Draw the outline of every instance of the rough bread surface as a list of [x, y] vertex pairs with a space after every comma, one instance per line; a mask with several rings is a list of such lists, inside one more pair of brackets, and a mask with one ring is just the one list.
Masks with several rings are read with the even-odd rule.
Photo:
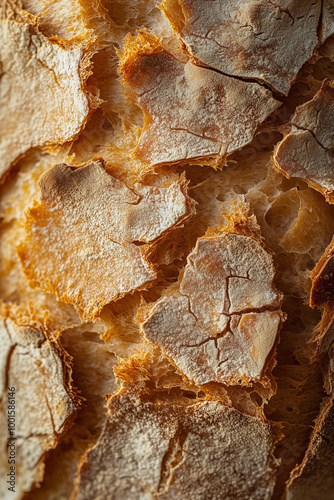
[[312, 100], [297, 108], [291, 120], [291, 131], [278, 146], [274, 158], [276, 168], [288, 177], [299, 177], [304, 179], [314, 188], [320, 191], [330, 203], [334, 203], [334, 154], [334, 83], [325, 80], [322, 87]]
[[177, 288], [158, 301], [146, 314], [142, 326], [145, 337], [160, 346], [165, 354], [173, 360], [179, 370], [193, 382], [200, 385], [213, 381], [231, 384], [261, 380], [267, 358], [274, 345], [283, 315], [280, 310], [281, 296], [273, 286], [275, 271], [272, 257], [254, 237], [241, 234], [225, 233], [220, 235], [199, 239], [193, 252], [188, 256], [187, 265]]
[[20, 246], [19, 253], [25, 272], [32, 286], [55, 293], [61, 300], [74, 304], [80, 315], [88, 319], [94, 319], [101, 310], [104, 305], [134, 290], [148, 286], [156, 276], [156, 271], [147, 256], [149, 248], [139, 246], [135, 243], [151, 243], [168, 230], [188, 217], [192, 207], [180, 183], [175, 183], [167, 188], [158, 188], [136, 184], [133, 190], [107, 173], [101, 161], [97, 161], [73, 170], [65, 164], [55, 166], [40, 178], [41, 202], [28, 211], [26, 225], [27, 237], [25, 243]]
[[135, 500], [168, 499], [172, 498], [179, 499], [190, 498], [197, 500], [208, 498], [217, 500], [223, 497], [230, 500], [251, 498], [264, 500], [270, 498], [274, 487], [273, 473], [275, 465], [272, 453], [273, 444], [269, 426], [259, 419], [242, 415], [235, 410], [225, 407], [220, 401], [208, 401], [184, 407], [180, 405], [144, 403], [127, 393], [122, 393], [113, 398], [109, 404], [107, 421], [101, 436], [95, 447], [88, 451], [86, 459], [81, 466], [75, 499], [82, 500], [112, 498], [116, 500], [131, 499]]
[[71, 50], [63, 48], [42, 35], [34, 25], [1, 18], [0, 23], [0, 49], [1, 73], [0, 120], [2, 124], [0, 139], [0, 178], [4, 175], [14, 161], [32, 147], [62, 144], [78, 135], [86, 122], [90, 109], [88, 98], [83, 89], [84, 75], [84, 54], [82, 49], [76, 48]]
[[[160, 6], [158, 0], [0, 0], [0, 500], [333, 500], [334, 194], [333, 160], [334, 142], [334, 0], [164, 0]], [[8, 489], [9, 454], [15, 448], [15, 492]], [[10, 434], [9, 415], [15, 406], [15, 434]]]
[[287, 486], [286, 500], [298, 500], [301, 498], [306, 498], [312, 500], [326, 500], [332, 498], [334, 489], [334, 390], [334, 358], [331, 358], [329, 371], [330, 391], [330, 396], [326, 402], [316, 423], [307, 452], [301, 465], [292, 472], [291, 478]]
[[[46, 452], [55, 447], [58, 441], [58, 436], [64, 431], [67, 421], [77, 408], [75, 397], [71, 392], [71, 388], [66, 381], [70, 367], [65, 364], [59, 348], [56, 343], [47, 339], [42, 331], [30, 327], [18, 326], [10, 320], [2, 318], [0, 324], [1, 352], [0, 365], [1, 401], [0, 424], [2, 429], [0, 441], [1, 451], [0, 468], [1, 472], [0, 495], [3, 499], [20, 499], [24, 493], [29, 491], [32, 486], [42, 481], [44, 473], [43, 459]], [[7, 425], [10, 421], [15, 443], [14, 447], [16, 484], [14, 493], [7, 489], [8, 485], [4, 479], [9, 472], [8, 463], [9, 451], [10, 435], [7, 436]], [[14, 417], [10, 419], [7, 414], [9, 406], [14, 407]]]
[[[254, 79], [266, 83], [271, 87], [284, 94], [288, 94], [290, 87], [302, 65], [310, 58], [318, 42], [317, 29], [321, 8], [321, 1], [303, 0], [280, 0], [276, 1], [258, 0], [213, 0], [208, 3], [201, 0], [165, 0], [162, 5], [165, 12], [186, 50], [197, 62], [216, 69], [225, 74]], [[181, 15], [177, 19], [174, 10], [176, 5]]]
[[[135, 154], [152, 165], [190, 160], [206, 161], [206, 159], [224, 157], [248, 143], [252, 140], [258, 127], [280, 104], [275, 100], [270, 92], [256, 83], [247, 84], [239, 80], [225, 76], [211, 70], [197, 66], [188, 61], [185, 65], [164, 50], [158, 52], [144, 53], [134, 57], [130, 62], [124, 61], [124, 79], [137, 97], [138, 103], [144, 112], [145, 124]], [[137, 49], [134, 41], [133, 51]]]

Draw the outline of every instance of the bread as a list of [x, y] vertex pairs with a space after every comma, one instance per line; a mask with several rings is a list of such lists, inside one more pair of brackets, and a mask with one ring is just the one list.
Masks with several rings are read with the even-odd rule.
[[1, 461], [0, 498], [19, 500], [187, 500], [333, 499], [333, 346], [334, 334], [333, 241], [334, 226], [333, 145], [334, 8], [332, 1], [234, 1], [164, 0], [160, 6], [153, 0], [0, 0], [0, 126], [0, 241], [0, 303]]

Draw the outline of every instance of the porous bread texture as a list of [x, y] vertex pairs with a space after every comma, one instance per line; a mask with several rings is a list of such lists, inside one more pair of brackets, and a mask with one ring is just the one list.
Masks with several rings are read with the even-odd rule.
[[302, 463], [292, 471], [290, 479], [287, 485], [285, 500], [298, 500], [305, 497], [309, 500], [327, 500], [332, 498], [334, 489], [334, 360], [332, 351], [328, 371], [328, 391], [330, 395], [323, 405], [319, 416], [315, 424], [308, 448]]
[[165, 188], [157, 188], [135, 183], [134, 191], [107, 173], [101, 159], [89, 164], [75, 169], [63, 164], [55, 166], [40, 177], [41, 201], [28, 211], [26, 225], [26, 239], [17, 249], [30, 286], [54, 293], [64, 302], [73, 304], [81, 317], [87, 320], [94, 320], [106, 304], [136, 290], [149, 287], [158, 274], [148, 258], [155, 241], [175, 226], [181, 225], [193, 215], [194, 203], [188, 196], [184, 179]]
[[251, 141], [258, 127], [281, 104], [273, 98], [271, 93], [256, 83], [246, 83], [220, 74], [211, 70], [197, 66], [189, 62], [180, 62], [164, 49], [159, 40], [143, 30], [136, 38], [128, 36], [122, 55], [120, 66], [124, 81], [131, 89], [135, 95], [138, 103], [144, 113], [144, 124], [134, 155], [146, 161], [151, 165], [189, 161], [202, 164], [214, 164]]
[[[45, 35], [56, 37], [63, 48], [88, 43], [95, 52], [93, 73], [89, 80], [90, 90], [105, 100], [98, 111], [90, 116], [86, 128], [63, 157], [44, 161], [39, 150], [21, 160], [18, 176], [14, 171], [4, 187], [6, 201], [1, 207], [1, 238], [6, 261], [1, 270], [5, 313], [22, 318], [30, 300], [34, 302], [26, 323], [45, 320], [55, 337], [68, 327], [59, 340], [74, 357], [74, 382], [87, 400], [87, 406], [77, 414], [75, 425], [46, 460], [46, 475], [41, 487], [30, 492], [28, 500], [68, 500], [72, 493], [76, 463], [97, 440], [104, 420], [103, 393], [117, 391], [112, 370], [116, 360], [109, 350], [122, 357], [115, 372], [131, 388], [140, 386], [142, 393], [133, 400], [140, 409], [153, 408], [159, 410], [174, 407], [180, 409], [216, 405], [244, 422], [256, 422], [255, 429], [264, 428], [272, 443], [273, 430], [264, 420], [264, 412], [273, 422], [283, 422], [284, 438], [276, 445], [275, 454], [283, 460], [277, 472], [277, 486], [272, 494], [274, 481], [267, 463], [263, 470], [268, 482], [263, 494], [275, 499], [281, 497], [291, 469], [302, 460], [310, 438], [311, 427], [321, 405], [323, 379], [319, 362], [308, 363], [315, 350], [309, 341], [320, 318], [320, 312], [307, 306], [311, 286], [310, 273], [332, 238], [334, 217], [333, 209], [320, 194], [311, 189], [299, 178], [286, 179], [272, 168], [270, 160], [274, 144], [281, 139], [277, 124], [285, 125], [296, 104], [312, 99], [322, 80], [331, 70], [329, 55], [310, 63], [302, 71], [282, 109], [265, 124], [252, 144], [229, 157], [227, 167], [219, 171], [184, 163], [177, 169], [174, 164], [158, 170], [130, 154], [138, 140], [143, 114], [133, 101], [121, 96], [120, 84], [117, 80], [115, 47], [122, 49], [121, 39], [129, 32], [134, 36], [136, 29], [146, 28], [162, 39], [165, 50], [186, 66], [189, 58], [176, 47], [177, 39], [171, 35], [168, 25], [152, 0], [103, 0], [107, 13], [102, 14], [100, 2], [49, 0], [46, 9], [44, 0], [26, 0], [34, 14], [41, 13], [39, 30]], [[150, 257], [152, 264], [160, 266], [155, 285], [146, 291], [140, 290], [104, 307], [99, 322], [77, 326], [80, 320], [72, 305], [55, 301], [55, 295], [29, 289], [14, 254], [16, 243], [25, 237], [22, 213], [38, 195], [37, 178], [57, 162], [77, 166], [92, 159], [98, 153], [108, 161], [108, 172], [132, 191], [138, 182], [153, 188], [166, 188], [176, 181], [183, 170], [190, 181], [189, 194], [197, 203], [195, 216], [157, 244]], [[267, 388], [255, 381], [249, 388], [212, 382], [199, 387], [185, 380], [159, 349], [145, 344], [134, 317], [142, 299], [149, 303], [159, 302], [182, 274], [188, 256], [210, 227], [217, 228], [234, 218], [239, 208], [255, 214], [266, 246], [273, 254], [278, 267], [274, 283], [284, 294], [283, 310], [289, 315], [282, 327], [280, 343], [276, 346], [278, 363], [274, 369], [277, 387], [272, 375]], [[179, 444], [175, 433], [163, 467], [161, 485], [166, 488], [171, 476], [176, 479], [164, 497], [187, 495], [181, 488], [190, 488], [182, 471], [191, 469], [194, 458], [183, 445], [174, 453]], [[119, 436], [103, 433], [103, 442], [120, 444]], [[232, 474], [225, 484], [240, 483], [240, 474]], [[211, 483], [214, 488], [225, 465], [218, 469]], [[267, 451], [260, 444], [260, 462], [264, 464]], [[109, 342], [104, 346], [96, 340], [99, 332]], [[271, 374], [275, 361], [272, 356], [265, 373]], [[232, 432], [223, 441], [224, 445], [238, 437]], [[199, 486], [197, 494], [205, 498], [207, 488]], [[209, 466], [215, 467], [216, 452], [212, 453]], [[325, 0], [323, 12], [324, 22], [328, 4]], [[256, 489], [245, 494], [247, 499], [256, 493]], [[94, 395], [94, 380], [100, 386]], [[125, 479], [120, 488], [128, 488]], [[85, 18], [75, 18], [80, 11]], [[83, 473], [87, 462], [80, 467]]]
[[309, 185], [323, 194], [329, 203], [334, 203], [334, 158], [333, 154], [334, 142], [334, 83], [325, 79], [321, 88], [312, 100], [298, 107], [291, 120], [291, 130], [277, 146], [274, 156], [275, 168], [288, 177], [298, 177], [304, 179]]
[[30, 23], [5, 18], [1, 9], [0, 30], [1, 88], [0, 103], [0, 118], [2, 125], [0, 141], [0, 179], [20, 157], [33, 147], [44, 147], [60, 144], [75, 138], [85, 125], [93, 104], [84, 88], [88, 73], [89, 59], [83, 49], [75, 48], [71, 50], [63, 48], [56, 43], [49, 40], [39, 32], [36, 22]]
[[322, 4], [321, 0], [280, 0], [276, 1], [258, 0], [215, 0], [208, 3], [201, 0], [163, 0], [162, 9], [180, 39], [182, 46], [197, 63], [213, 68], [227, 75], [232, 75], [267, 83], [270, 87], [283, 94], [287, 95], [291, 86], [303, 64], [311, 57], [318, 43], [317, 30]]
[[267, 359], [273, 348], [280, 325], [284, 317], [280, 309], [282, 297], [273, 286], [275, 271], [272, 257], [248, 227], [239, 229], [236, 221], [234, 229], [224, 228], [197, 240], [196, 248], [188, 255], [187, 264], [178, 283], [150, 308], [141, 313], [142, 330], [146, 339], [160, 346], [163, 351], [186, 377], [195, 384], [202, 385], [211, 382], [222, 382], [233, 385], [262, 380]]
[[[97, 37], [92, 26], [94, 18], [98, 17], [102, 18], [102, 13], [100, 8], [99, 1], [95, 0], [89, 2], [84, 0], [59, 0], [55, 1], [45, 0], [21, 0], [21, 7], [38, 18], [39, 27], [43, 34], [49, 38], [56, 39], [63, 45], [69, 46], [74, 45], [87, 47], [96, 41]], [[104, 22], [100, 19], [101, 25]]]
[[[19, 499], [35, 485], [43, 481], [45, 453], [57, 445], [61, 435], [68, 427], [80, 403], [72, 384], [70, 359], [59, 343], [49, 340], [42, 331], [28, 326], [19, 326], [9, 319], [1, 316], [0, 329], [1, 346], [0, 366], [1, 400], [0, 424], [2, 430], [0, 436], [1, 456], [0, 465], [1, 473], [0, 496], [4, 499]], [[9, 471], [8, 461], [9, 453], [8, 443], [15, 437], [15, 492], [9, 490], [5, 478]], [[9, 407], [14, 408], [14, 418], [9, 419], [10, 412]], [[9, 430], [14, 430], [14, 434], [10, 435]], [[10, 428], [8, 422], [14, 423]]]
[[156, 404], [149, 402], [144, 403], [129, 391], [122, 390], [108, 402], [108, 412], [107, 421], [100, 439], [94, 447], [90, 449], [80, 467], [75, 496], [75, 500], [101, 500], [109, 497], [121, 500], [128, 498], [147, 500], [154, 498], [166, 499], [170, 498], [183, 499], [188, 496], [195, 500], [205, 498], [245, 499], [250, 497], [263, 500], [271, 498], [274, 486], [274, 477], [275, 461], [272, 454], [273, 442], [270, 426], [260, 419], [243, 415], [231, 408], [227, 408], [220, 401], [205, 401], [188, 405], [165, 403]]

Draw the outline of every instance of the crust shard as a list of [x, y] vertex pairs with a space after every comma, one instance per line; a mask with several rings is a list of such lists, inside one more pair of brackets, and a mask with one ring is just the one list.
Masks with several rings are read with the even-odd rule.
[[190, 160], [210, 163], [223, 158], [251, 141], [258, 127], [281, 103], [272, 98], [272, 93], [255, 83], [247, 83], [220, 74], [211, 70], [194, 65], [190, 62], [184, 63], [178, 61], [155, 41], [155, 45], [142, 49], [140, 43], [149, 44], [146, 40], [149, 34], [141, 33], [137, 39], [128, 38], [121, 65], [125, 81], [135, 94], [138, 102], [144, 113], [144, 126], [134, 154], [152, 165]]
[[[15, 465], [16, 477], [15, 494], [7, 489], [6, 481], [2, 481], [0, 487], [0, 497], [6, 499], [18, 499], [34, 485], [42, 480], [44, 473], [43, 457], [47, 451], [56, 446], [58, 439], [58, 435], [62, 433], [68, 424], [68, 420], [75, 411], [77, 406], [70, 384], [70, 367], [66, 363], [66, 359], [57, 344], [47, 339], [42, 332], [30, 327], [25, 326], [19, 327], [9, 319], [2, 319], [0, 323], [0, 333], [2, 349], [0, 371], [1, 391], [0, 434], [1, 456], [0, 467], [3, 478], [9, 472], [8, 457], [9, 451], [7, 444], [11, 437], [8, 433], [7, 426], [8, 417], [7, 412], [14, 399], [15, 413], [15, 426], [14, 433], [15, 437], [16, 459]], [[8, 388], [15, 387], [14, 398], [8, 396]]]
[[75, 500], [101, 500], [108, 497], [118, 500], [128, 498], [144, 500], [173, 498], [178, 499], [191, 498], [195, 500], [203, 500], [207, 498], [245, 499], [250, 497], [261, 500], [270, 498], [273, 490], [274, 482], [273, 474], [274, 462], [271, 452], [273, 443], [269, 425], [258, 418], [243, 415], [217, 401], [207, 401], [187, 406], [168, 403], [161, 404], [145, 403], [125, 391], [112, 398], [109, 404], [107, 423], [97, 444], [88, 452], [80, 470]]
[[283, 316], [280, 307], [282, 297], [273, 284], [275, 270], [272, 257], [253, 236], [231, 233], [200, 238], [194, 250], [188, 257], [186, 266], [179, 284], [143, 314], [142, 330], [147, 340], [157, 344], [187, 378], [199, 385], [213, 381], [235, 384], [261, 380], [268, 357], [274, 345]]
[[334, 358], [331, 357], [328, 381], [331, 395], [322, 409], [320, 414], [316, 422], [309, 446], [302, 463], [292, 472], [291, 477], [287, 485], [286, 500], [298, 500], [303, 497], [309, 500], [328, 500], [333, 497], [334, 485]]
[[132, 191], [125, 184], [107, 173], [101, 159], [81, 167], [73, 169], [65, 164], [56, 165], [40, 177], [41, 202], [28, 210], [26, 224], [26, 238], [18, 249], [24, 271], [32, 287], [55, 293], [60, 300], [73, 304], [83, 319], [92, 320], [96, 318], [104, 305], [135, 290], [147, 287], [156, 278], [156, 269], [148, 260], [149, 252], [154, 246], [153, 242], [175, 226], [181, 224], [193, 214], [194, 203], [185, 193], [186, 188], [184, 182], [175, 182], [165, 189], [136, 183]]
[[42, 35], [34, 25], [0, 18], [0, 56], [1, 70], [0, 119], [2, 126], [0, 141], [0, 179], [14, 162], [31, 148], [63, 143], [75, 137], [82, 129], [90, 110], [88, 98], [83, 89], [85, 76], [84, 67], [88, 64], [82, 49], [67, 50], [52, 42]]
[[334, 339], [334, 239], [324, 253], [311, 274], [312, 282], [312, 286], [310, 296], [310, 307], [317, 307], [322, 309], [322, 318], [317, 330], [315, 338], [320, 352], [330, 351], [333, 347]]
[[322, 24], [320, 34], [320, 42], [323, 43], [329, 36], [333, 35], [334, 31], [334, 7], [333, 0], [323, 0], [322, 13]]
[[162, 8], [180, 39], [183, 46], [195, 61], [220, 71], [225, 74], [254, 79], [264, 82], [283, 94], [287, 94], [300, 68], [311, 56], [318, 42], [317, 29], [321, 8], [321, 1], [303, 0], [276, 1], [258, 0], [216, 0], [208, 3], [201, 0], [164, 0]]
[[334, 203], [334, 123], [333, 119], [334, 113], [334, 83], [325, 80], [320, 90], [311, 101], [298, 107], [291, 120], [291, 131], [278, 145], [274, 157], [275, 168], [287, 177], [299, 177], [303, 179], [313, 188], [321, 192], [329, 203]]

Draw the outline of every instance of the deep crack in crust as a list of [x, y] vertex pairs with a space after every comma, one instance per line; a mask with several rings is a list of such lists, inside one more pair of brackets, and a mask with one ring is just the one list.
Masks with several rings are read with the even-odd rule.
[[280, 93], [287, 95], [291, 86], [303, 64], [310, 59], [318, 42], [317, 29], [321, 11], [321, 0], [276, 0], [214, 0], [206, 3], [201, 0], [164, 0], [161, 7], [179, 38], [183, 47], [196, 63], [218, 70], [224, 74], [249, 79], [253, 79], [266, 84]]
[[33, 147], [46, 147], [63, 143], [76, 137], [81, 131], [93, 106], [93, 102], [83, 88], [88, 75], [89, 58], [82, 48], [66, 49], [44, 37], [38, 30], [36, 21], [29, 23], [6, 19], [0, 5], [0, 72], [1, 84], [0, 107], [0, 119], [2, 126], [0, 141], [0, 179], [20, 157]]
[[142, 321], [142, 330], [146, 339], [158, 345], [164, 353], [189, 380], [198, 385], [214, 382], [232, 384], [249, 383], [263, 379], [266, 363], [275, 343], [278, 332], [284, 316], [280, 309], [282, 296], [273, 285], [275, 270], [272, 256], [262, 245], [254, 235], [222, 231], [199, 239], [195, 248], [188, 257], [186, 266], [178, 284], [172, 288], [157, 302], [141, 313]]
[[329, 203], [334, 203], [334, 85], [332, 81], [325, 80], [321, 88], [312, 100], [298, 107], [291, 120], [291, 132], [278, 144], [274, 156], [274, 163], [277, 170], [287, 177], [299, 177], [303, 179], [313, 188], [321, 192]]
[[184, 63], [177, 60], [163, 48], [159, 41], [146, 32], [140, 32], [136, 39], [130, 36], [127, 38], [120, 65], [125, 83], [131, 88], [144, 114], [144, 124], [135, 155], [153, 165], [176, 163], [188, 161], [214, 165], [252, 140], [260, 124], [276, 109], [280, 106], [280, 102], [276, 101], [270, 92], [256, 83], [246, 83], [220, 74], [214, 71], [194, 65], [190, 62]]
[[86, 455], [80, 467], [75, 500], [103, 500], [108, 497], [117, 500], [131, 499], [135, 500], [170, 499], [182, 500], [188, 498], [199, 500], [211, 499], [244, 500], [251, 498], [265, 500], [271, 498], [274, 482], [275, 461], [272, 454], [273, 440], [270, 426], [260, 419], [243, 415], [234, 409], [228, 408], [218, 401], [205, 401], [189, 405], [145, 403], [130, 392], [123, 390], [109, 401], [106, 425], [98, 442]]
[[[21, 499], [23, 494], [42, 481], [44, 473], [44, 456], [46, 452], [56, 446], [60, 435], [67, 429], [80, 402], [72, 386], [71, 375], [71, 368], [69, 358], [58, 342], [49, 340], [42, 331], [28, 326], [19, 326], [9, 319], [1, 318], [0, 325], [1, 352], [0, 361], [1, 403], [0, 424], [2, 429], [0, 442], [1, 448], [1, 458], [0, 465], [2, 478], [9, 472], [8, 460], [7, 438], [10, 438], [7, 431], [7, 410], [14, 398], [15, 414], [15, 427], [14, 432], [16, 439], [16, 458], [15, 465], [16, 477], [15, 494], [8, 490], [6, 481], [1, 481], [0, 488], [0, 496], [4, 499]], [[10, 387], [15, 387], [13, 399], [7, 397]]]
[[101, 159], [75, 169], [63, 164], [55, 166], [40, 177], [41, 201], [27, 212], [26, 229], [26, 240], [17, 247], [24, 271], [32, 287], [55, 293], [60, 300], [73, 304], [82, 318], [89, 320], [95, 319], [106, 304], [136, 290], [149, 287], [157, 276], [156, 268], [148, 259], [157, 239], [165, 236], [173, 227], [181, 225], [194, 214], [194, 203], [187, 195], [186, 182], [182, 179], [165, 188], [152, 187], [137, 183], [133, 190], [107, 173]]

